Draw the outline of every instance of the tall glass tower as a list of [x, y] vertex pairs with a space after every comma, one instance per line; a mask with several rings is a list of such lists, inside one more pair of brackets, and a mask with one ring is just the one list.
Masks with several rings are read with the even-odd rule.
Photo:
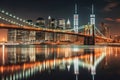
[[[94, 6], [92, 4], [92, 14], [90, 14], [90, 25], [94, 25], [95, 27], [95, 17], [94, 10]], [[93, 29], [91, 26], [90, 30], [90, 34], [91, 36], [93, 32], [92, 28]]]
[[78, 33], [79, 20], [79, 17], [77, 8], [77, 4], [75, 4], [75, 8], [74, 19], [74, 23], [73, 24], [74, 28], [74, 32], [77, 33]]

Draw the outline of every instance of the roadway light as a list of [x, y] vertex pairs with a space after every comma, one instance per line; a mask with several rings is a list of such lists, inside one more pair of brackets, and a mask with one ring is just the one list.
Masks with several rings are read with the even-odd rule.
[[13, 23], [13, 21], [10, 22]]
[[19, 19], [19, 17], [15, 18], [18, 19]]
[[21, 21], [22, 21], [21, 17], [20, 20]]
[[6, 18], [1, 18], [4, 20]]
[[31, 24], [29, 23], [28, 23], [29, 25]]
[[8, 15], [12, 17], [12, 14]]
[[21, 23], [20, 26], [23, 26]]
[[14, 23], [14, 21], [11, 22]]
[[4, 20], [9, 21], [7, 19]]
[[8, 19], [5, 20], [8, 22]]
[[32, 25], [34, 26], [33, 22]]
[[10, 13], [6, 12], [6, 16], [7, 15]]
[[17, 25], [20, 26], [20, 24]]
[[27, 20], [26, 23], [28, 23]]
[[25, 22], [25, 20], [22, 21]]
[[18, 25], [18, 23], [15, 24]]
[[3, 10], [0, 12], [4, 13], [6, 11]]
[[10, 22], [10, 20], [7, 21]]
[[15, 22], [12, 23], [15, 24]]
[[13, 18], [16, 18], [16, 16], [13, 16]]

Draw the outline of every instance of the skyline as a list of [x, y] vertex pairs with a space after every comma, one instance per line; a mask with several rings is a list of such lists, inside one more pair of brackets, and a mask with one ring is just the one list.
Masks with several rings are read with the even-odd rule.
[[[48, 16], [50, 16], [54, 18], [63, 18], [68, 19], [69, 17], [72, 23], [73, 18], [74, 10], [74, 8], [75, 0], [57, 0], [59, 1], [54, 0], [48, 1], [50, 0], [38, 0], [34, 1], [30, 0], [22, 0], [18, 1], [14, 0], [11, 1], [7, 0], [1, 0], [0, 7], [0, 8], [24, 19], [32, 19], [34, 22], [38, 17], [42, 17], [46, 19], [47, 19]], [[82, 25], [87, 24], [89, 21], [90, 16], [91, 12], [91, 5], [94, 4], [95, 8], [96, 21], [97, 27], [99, 27], [101, 22], [103, 22], [109, 26], [110, 26], [111, 30], [114, 32], [113, 35], [115, 34], [119, 35], [120, 25], [120, 13], [119, 9], [120, 7], [119, 5], [120, 1], [118, 0], [99, 0], [95, 1], [91, 0], [81, 0], [79, 1], [77, 0], [79, 17], [79, 24]]]

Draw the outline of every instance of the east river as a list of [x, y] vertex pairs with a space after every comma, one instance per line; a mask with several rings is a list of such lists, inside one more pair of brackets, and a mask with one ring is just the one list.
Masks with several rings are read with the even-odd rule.
[[100, 45], [93, 46], [73, 45], [13, 45], [0, 45], [0, 80], [120, 80], [120, 47], [118, 46], [98, 46]]

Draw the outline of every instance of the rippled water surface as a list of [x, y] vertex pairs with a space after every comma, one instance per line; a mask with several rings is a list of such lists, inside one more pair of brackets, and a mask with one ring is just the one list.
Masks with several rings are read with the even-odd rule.
[[102, 46], [81, 46], [75, 45], [21, 45], [11, 46], [1, 45], [0, 48], [0, 80], [120, 80], [120, 47]]

